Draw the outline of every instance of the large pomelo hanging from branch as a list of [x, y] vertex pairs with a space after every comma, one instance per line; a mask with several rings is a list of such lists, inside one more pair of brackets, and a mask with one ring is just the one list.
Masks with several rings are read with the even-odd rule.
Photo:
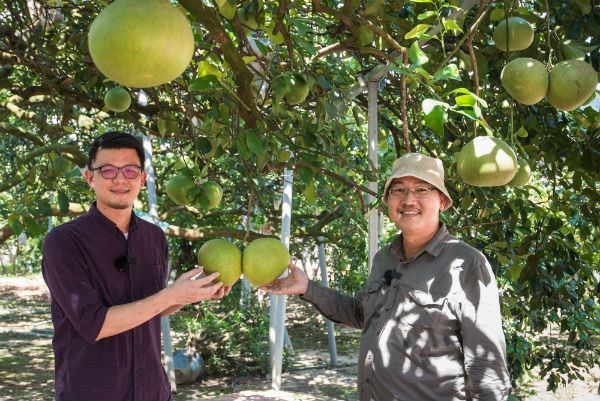
[[486, 136], [481, 136], [475, 138], [470, 142], [464, 146], [457, 156], [457, 171], [459, 176], [467, 183], [471, 185], [483, 187], [504, 185], [510, 182], [516, 174], [518, 165], [517, 156], [507, 143], [498, 138]]
[[190, 62], [194, 51], [194, 36], [188, 20], [178, 8], [167, 0], [116, 0], [101, 11], [91, 25], [88, 38], [89, 51], [96, 66], [104, 75], [121, 85], [136, 88], [152, 87], [169, 82], [182, 74]]
[[527, 105], [531, 105], [537, 103], [545, 97], [548, 89], [548, 73], [544, 64], [534, 59], [528, 58], [518, 58], [508, 63], [503, 69], [501, 75], [501, 81], [504, 88], [512, 97], [520, 103]]
[[558, 110], [569, 111], [576, 109], [584, 104], [594, 92], [597, 84], [597, 74], [593, 67], [584, 61], [576, 60], [564, 60], [555, 65], [551, 71], [549, 77], [550, 81], [547, 95], [549, 103]]
[[519, 187], [524, 185], [528, 183], [531, 177], [531, 168], [526, 160], [518, 156], [518, 168], [516, 173], [512, 180], [506, 185], [514, 187]]
[[[523, 50], [529, 47], [533, 41], [534, 37], [534, 30], [530, 23], [519, 17], [509, 17], [498, 24], [494, 31], [493, 36], [494, 42], [497, 48], [504, 51], [514, 51]], [[508, 50], [507, 47], [507, 34], [508, 36]], [[507, 27], [507, 20], [508, 22], [508, 30]]]

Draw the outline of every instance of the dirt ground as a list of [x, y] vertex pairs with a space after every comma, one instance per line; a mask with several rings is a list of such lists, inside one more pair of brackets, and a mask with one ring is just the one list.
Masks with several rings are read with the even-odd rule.
[[[358, 399], [355, 380], [358, 332], [335, 326], [338, 337], [338, 368], [329, 368], [329, 356], [326, 339], [322, 341], [301, 340], [290, 326], [288, 330], [296, 352], [292, 370], [282, 374], [281, 391], [271, 390], [271, 377], [228, 377], [212, 378], [195, 383], [178, 386], [178, 391], [173, 397], [174, 401], [198, 401], [218, 398], [223, 401], [264, 401], [287, 400], [320, 401], [341, 400], [354, 401]], [[51, 327], [47, 291], [41, 275], [26, 278], [0, 277], [0, 400], [39, 401], [53, 401], [53, 359], [50, 334]], [[600, 369], [597, 367], [586, 375], [585, 380], [573, 382], [554, 393], [546, 391], [544, 382], [532, 377], [527, 386], [518, 390], [524, 401], [600, 401]], [[178, 334], [173, 332], [174, 346], [177, 350]], [[294, 317], [288, 317], [289, 322], [294, 322]]]

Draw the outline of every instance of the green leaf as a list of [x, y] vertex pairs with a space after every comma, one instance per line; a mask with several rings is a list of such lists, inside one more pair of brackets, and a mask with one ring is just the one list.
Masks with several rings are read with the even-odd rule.
[[243, 56], [242, 58], [245, 64], [249, 64], [249, 63], [254, 61], [258, 58], [255, 56]]
[[437, 133], [440, 135], [444, 135], [444, 129], [443, 125], [447, 120], [448, 115], [446, 110], [447, 104], [431, 99], [425, 99], [422, 104], [423, 111], [425, 115], [424, 119], [426, 124]]
[[461, 32], [462, 32], [462, 29], [457, 25], [455, 21], [450, 19], [446, 19], [444, 22], [444, 26], [446, 30], [457, 30]]
[[258, 171], [262, 171], [267, 163], [268, 163], [271, 157], [271, 153], [269, 152], [264, 152], [261, 154], [257, 155], [256, 162], [256, 166]]
[[327, 112], [327, 117], [328, 119], [332, 119], [336, 117], [338, 113], [337, 109], [334, 104], [333, 104], [327, 100], [326, 99], [324, 103], [326, 114]]
[[239, 154], [242, 158], [247, 160], [248, 159], [252, 156], [252, 152], [250, 151], [248, 147], [245, 139], [243, 135], [240, 135], [236, 140], [236, 148]]
[[291, 155], [291, 151], [287, 150], [283, 150], [278, 153], [278, 161], [281, 162], [285, 162], [289, 159]]
[[164, 119], [161, 119], [157, 120], [157, 126], [159, 134], [163, 138], [166, 132], [166, 122]]
[[60, 211], [61, 213], [66, 214], [68, 213], [69, 209], [69, 201], [67, 197], [64, 192], [60, 191], [58, 194], [58, 200]]
[[423, 34], [431, 28], [433, 28], [431, 25], [427, 24], [418, 24], [405, 35], [404, 39], [408, 40], [409, 39], [415, 38], [418, 34]]
[[198, 77], [202, 77], [211, 75], [216, 77], [218, 79], [222, 78], [223, 72], [218, 69], [211, 64], [207, 61], [203, 60], [198, 63], [197, 71], [198, 73]]
[[330, 90], [333, 86], [331, 84], [324, 75], [320, 75], [318, 79], [317, 78], [317, 82], [322, 89], [326, 91]]
[[472, 197], [467, 193], [462, 199], [460, 202], [460, 204], [459, 208], [464, 211], [466, 210], [472, 205], [473, 201]]
[[21, 223], [19, 214], [15, 212], [8, 218], [8, 222], [11, 227], [13, 231], [13, 234], [16, 236], [20, 235], [23, 230], [23, 226]]
[[40, 212], [40, 214], [46, 216], [50, 216], [52, 213], [51, 205], [50, 204], [47, 200], [43, 199], [39, 200], [38, 201], [38, 208]]
[[524, 137], [522, 138], [528, 137], [528, 132], [521, 126], [517, 132], [516, 133], [517, 136], [520, 137]]
[[478, 96], [471, 92], [465, 88], [457, 88], [457, 89], [450, 91], [443, 96], [447, 96], [451, 94], [458, 93], [462, 93], [467, 94], [472, 96], [480, 103], [482, 107], [487, 108], [488, 106], [487, 102]]
[[265, 152], [265, 148], [260, 138], [255, 134], [251, 132], [247, 132], [245, 136], [246, 138], [246, 143], [248, 147], [249, 150], [253, 153], [257, 155], [259, 155]]
[[473, 107], [476, 103], [476, 99], [471, 95], [460, 95], [455, 98], [456, 104], [457, 106], [462, 107]]
[[278, 76], [272, 80], [271, 84], [271, 88], [275, 96], [275, 101], [279, 103], [290, 90], [290, 86], [285, 76]]
[[312, 183], [305, 185], [305, 187], [304, 194], [305, 198], [309, 204], [313, 205], [316, 203], [317, 197], [317, 193], [315, 188], [314, 183]]
[[510, 259], [504, 255], [502, 254], [498, 254], [496, 255], [497, 257], [499, 262], [504, 265], [508, 265], [510, 263]]
[[420, 66], [428, 62], [430, 60], [429, 59], [425, 53], [419, 48], [418, 41], [414, 41], [410, 48], [409, 52], [409, 56], [412, 63]]
[[427, 79], [433, 79], [433, 76], [430, 75], [428, 71], [422, 68], [418, 67], [419, 68], [415, 68], [414, 71], [419, 73], [419, 74]]
[[219, 82], [217, 78], [213, 75], [207, 75], [202, 77], [197, 78], [191, 81], [189, 86], [189, 90], [194, 91], [211, 91], [214, 87], [218, 86]]
[[513, 282], [517, 282], [521, 274], [523, 267], [522, 265], [515, 263], [510, 266], [509, 271], [510, 277]]
[[42, 226], [37, 223], [34, 219], [28, 216], [24, 216], [23, 218], [25, 226], [27, 230], [32, 236], [36, 236], [40, 235], [43, 231], [43, 230]]
[[429, 18], [437, 14], [436, 13], [435, 11], [427, 11], [423, 13], [422, 13], [417, 16], [418, 20], [421, 21]]
[[434, 81], [441, 80], [453, 79], [454, 80], [461, 81], [461, 79], [458, 67], [456, 64], [449, 64], [443, 68], [437, 73], [435, 74]]
[[309, 183], [313, 180], [315, 174], [311, 168], [305, 165], [299, 169], [299, 174], [301, 178], [304, 182], [308, 184]]
[[418, 3], [432, 3], [432, 1], [430, 0], [410, 0], [411, 2]]

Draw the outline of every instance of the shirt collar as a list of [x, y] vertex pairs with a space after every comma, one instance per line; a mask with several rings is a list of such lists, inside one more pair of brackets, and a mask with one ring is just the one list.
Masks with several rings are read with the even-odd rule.
[[[101, 213], [97, 207], [96, 201], [93, 201], [88, 212], [88, 214], [105, 229], [112, 232], [116, 231], [120, 232], [116, 224]], [[130, 223], [128, 233], [131, 234], [138, 226], [137, 218], [138, 219], [132, 209]]]
[[[433, 238], [428, 242], [420, 253], [427, 252], [436, 258], [442, 250], [444, 245], [447, 241], [450, 236], [444, 223], [440, 223], [439, 228]], [[391, 250], [398, 256], [404, 258], [402, 243], [403, 234], [401, 232], [393, 241], [390, 245]]]

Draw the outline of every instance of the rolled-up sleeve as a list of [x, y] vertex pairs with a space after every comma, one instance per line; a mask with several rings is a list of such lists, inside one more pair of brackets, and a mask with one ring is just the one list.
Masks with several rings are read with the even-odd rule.
[[314, 305], [321, 314], [332, 321], [343, 324], [350, 327], [362, 329], [364, 322], [364, 313], [361, 300], [362, 298], [362, 289], [356, 298], [338, 292], [329, 288], [324, 287], [309, 280], [307, 291], [299, 297]]
[[45, 238], [43, 248], [42, 270], [44, 279], [49, 289], [54, 302], [58, 304], [60, 309], [51, 311], [56, 318], [67, 318], [82, 337], [91, 344], [95, 343], [98, 335], [104, 323], [108, 307], [103, 304], [96, 291], [91, 284], [82, 256], [74, 245], [74, 241], [66, 230], [54, 229]]
[[482, 257], [475, 265], [471, 273], [463, 276], [462, 285], [464, 292], [464, 299], [460, 306], [460, 322], [462, 330], [464, 353], [464, 366], [471, 385], [471, 393], [473, 401], [485, 400], [494, 401], [506, 399], [510, 388], [510, 381], [506, 358], [506, 344], [502, 328], [498, 289], [497, 284], [489, 263]]

